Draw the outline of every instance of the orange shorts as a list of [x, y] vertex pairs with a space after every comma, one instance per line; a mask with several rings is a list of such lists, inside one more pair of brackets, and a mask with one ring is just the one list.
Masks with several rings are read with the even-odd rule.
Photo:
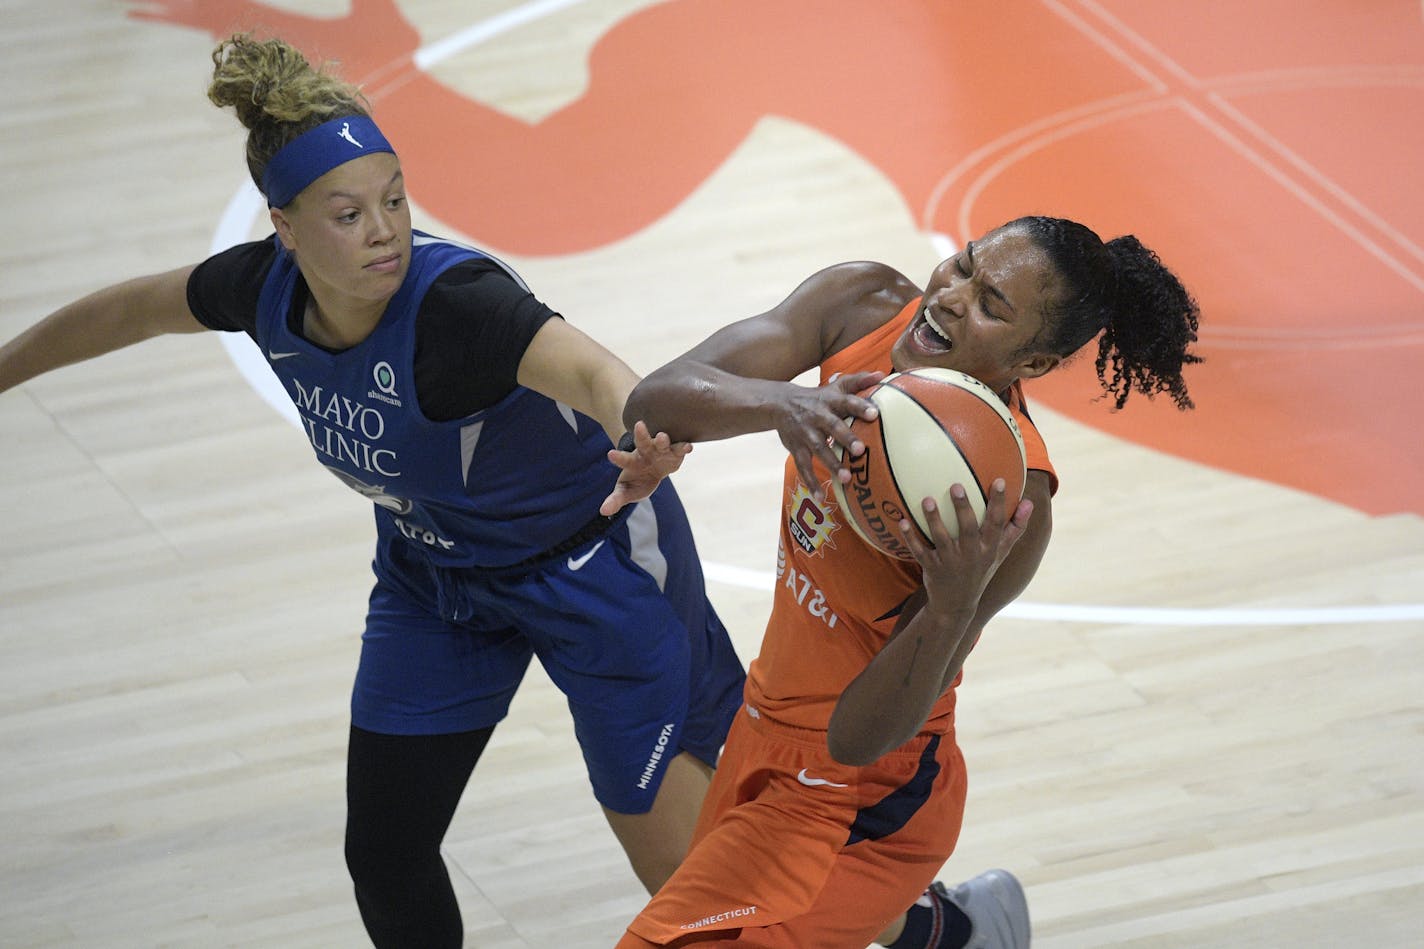
[[629, 927], [618, 948], [724, 943], [769, 949], [862, 949], [920, 896], [952, 852], [961, 826], [966, 789], [965, 768], [953, 736], [919, 736], [867, 768], [839, 765], [828, 754], [825, 733], [774, 724], [744, 708], [736, 717], [699, 821], [689, 856]]

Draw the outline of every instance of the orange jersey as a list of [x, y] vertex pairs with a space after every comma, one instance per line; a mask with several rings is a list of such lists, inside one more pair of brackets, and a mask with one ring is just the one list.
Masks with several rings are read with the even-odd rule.
[[[884, 646], [894, 628], [904, 602], [922, 585], [919, 564], [887, 556], [864, 543], [849, 525], [834, 499], [828, 472], [817, 466], [826, 500], [818, 503], [799, 478], [794, 464], [788, 459], [785, 476], [785, 503], [780, 531], [774, 603], [760, 653], [750, 666], [745, 697], [752, 708], [778, 722], [800, 728], [826, 730], [838, 696]], [[918, 298], [893, 319], [826, 360], [821, 369], [822, 385], [835, 375], [861, 371], [891, 371], [890, 354], [893, 345], [917, 312]], [[1055, 491], [1058, 483], [1041, 436], [1027, 413], [1021, 387], [1014, 383], [1007, 403], [1022, 432], [1028, 468], [1046, 472]], [[955, 694], [951, 688], [934, 706], [924, 731], [943, 734], [952, 722]]]

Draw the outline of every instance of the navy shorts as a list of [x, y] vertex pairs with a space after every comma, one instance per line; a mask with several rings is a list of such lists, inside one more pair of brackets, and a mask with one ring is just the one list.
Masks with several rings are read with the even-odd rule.
[[669, 483], [598, 537], [524, 571], [436, 568], [399, 537], [378, 545], [372, 593], [352, 701], [352, 723], [368, 731], [400, 735], [444, 734], [493, 726], [503, 718], [532, 656], [537, 656], [552, 681], [565, 693], [596, 799], [615, 813], [644, 813], [650, 808], [669, 759], [684, 750], [713, 765], [741, 701], [745, 673], [724, 627], [705, 595], [702, 572], [686, 517]]

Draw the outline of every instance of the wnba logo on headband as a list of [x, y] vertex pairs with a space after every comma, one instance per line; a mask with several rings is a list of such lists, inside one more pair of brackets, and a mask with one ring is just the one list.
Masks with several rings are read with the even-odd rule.
[[374, 122], [368, 116], [350, 115], [328, 121], [302, 134], [279, 150], [263, 170], [262, 183], [269, 207], [283, 208], [311, 183], [332, 169], [364, 155], [385, 152], [395, 154], [394, 150]]

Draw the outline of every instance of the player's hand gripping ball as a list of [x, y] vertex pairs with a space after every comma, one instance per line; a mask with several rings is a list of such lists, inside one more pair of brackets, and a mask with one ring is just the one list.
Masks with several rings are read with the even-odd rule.
[[879, 408], [876, 420], [853, 419], [851, 429], [867, 448], [858, 458], [841, 449], [842, 463], [853, 472], [849, 485], [831, 479], [837, 502], [855, 532], [870, 545], [901, 560], [914, 559], [901, 537], [899, 522], [907, 516], [925, 544], [932, 546], [922, 508], [923, 498], [934, 497], [951, 535], [957, 537], [959, 528], [949, 490], [954, 483], [963, 484], [978, 521], [982, 523], [993, 480], [1003, 477], [1010, 508], [1022, 497], [1026, 475], [1023, 439], [1016, 422], [999, 396], [973, 377], [949, 369], [927, 368], [892, 374], [862, 394]]

